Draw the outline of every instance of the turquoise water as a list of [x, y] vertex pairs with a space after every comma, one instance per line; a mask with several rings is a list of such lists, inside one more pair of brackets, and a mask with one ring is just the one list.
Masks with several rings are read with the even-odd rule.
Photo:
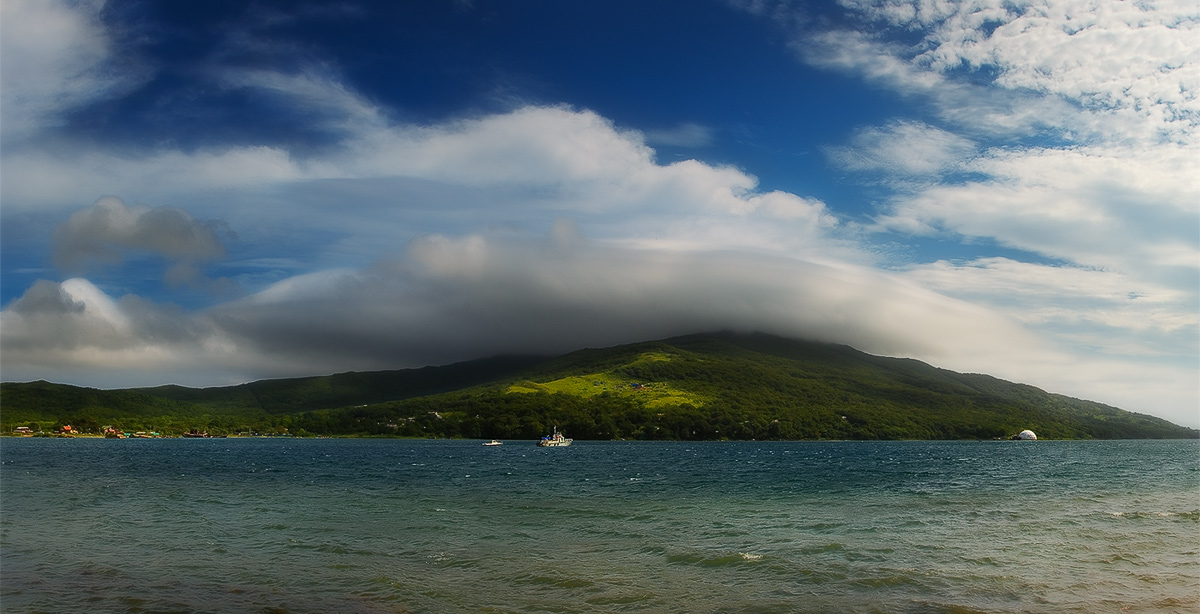
[[0, 446], [0, 607], [5, 612], [920, 612], [1194, 612], [1200, 610], [1200, 441], [1002, 442], [722, 442], [702, 443], [578, 442], [567, 448], [538, 448], [526, 440], [488, 448], [475, 441], [200, 439], [189, 440], [4, 439]]

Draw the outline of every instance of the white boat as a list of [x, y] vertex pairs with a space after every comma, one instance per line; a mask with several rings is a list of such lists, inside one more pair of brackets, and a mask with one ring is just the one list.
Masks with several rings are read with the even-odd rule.
[[537, 445], [543, 447], [562, 447], [571, 445], [574, 439], [567, 438], [557, 431], [557, 427], [555, 427], [552, 435], [543, 437], [538, 441]]
[[486, 446], [498, 446], [502, 445], [502, 442], [494, 439], [492, 441], [486, 442], [481, 445]]

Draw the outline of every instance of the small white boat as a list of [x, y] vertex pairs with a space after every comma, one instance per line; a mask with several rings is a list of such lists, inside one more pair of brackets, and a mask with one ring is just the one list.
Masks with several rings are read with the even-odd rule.
[[557, 431], [557, 427], [555, 427], [552, 435], [541, 438], [537, 444], [539, 447], [563, 447], [571, 445], [574, 439], [567, 438]]
[[504, 445], [500, 441], [493, 439], [492, 441], [486, 442], [481, 445], [485, 446], [497, 446]]

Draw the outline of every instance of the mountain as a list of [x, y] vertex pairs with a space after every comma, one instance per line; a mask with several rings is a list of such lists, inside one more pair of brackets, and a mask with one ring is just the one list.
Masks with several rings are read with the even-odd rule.
[[1164, 420], [981, 375], [951, 372], [914, 360], [869, 355], [846, 346], [785, 339], [763, 334], [709, 333], [600, 349], [588, 349], [553, 358], [499, 357], [439, 367], [263, 381], [228, 387], [196, 389], [176, 386], [107, 391], [38, 382], [0, 384], [0, 430], [36, 423], [44, 428], [69, 421], [86, 429], [111, 423], [127, 430], [185, 431], [195, 428], [218, 432], [244, 431], [342, 435], [495, 438], [537, 438], [556, 426], [578, 439], [946, 439], [1007, 438], [1026, 428], [1045, 438], [1198, 438], [1200, 432]]

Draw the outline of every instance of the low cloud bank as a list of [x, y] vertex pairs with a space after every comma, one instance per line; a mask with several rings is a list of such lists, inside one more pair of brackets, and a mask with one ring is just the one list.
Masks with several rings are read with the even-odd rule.
[[[38, 283], [3, 311], [4, 359], [10, 365], [66, 363], [103, 369], [130, 363], [143, 350], [147, 360], [137, 368], [155, 371], [164, 355], [181, 352], [177, 366], [194, 359], [197, 351], [216, 351], [200, 362], [210, 368], [234, 354], [257, 355], [244, 366], [247, 377], [302, 374], [350, 368], [391, 368], [443, 363], [501, 353], [553, 353], [718, 329], [752, 330], [850, 344], [870, 352], [952, 357], [960, 346], [1000, 347], [1023, 337], [1028, 344], [1037, 342], [1001, 315], [921, 289], [900, 279], [867, 268], [737, 252], [674, 252], [597, 246], [562, 232], [541, 242], [475, 237], [425, 236], [411, 243], [403, 256], [359, 270], [343, 269], [300, 275], [275, 284], [254, 295], [191, 314], [128, 296], [113, 300], [84, 279]], [[126, 357], [113, 362], [113, 351]]]

